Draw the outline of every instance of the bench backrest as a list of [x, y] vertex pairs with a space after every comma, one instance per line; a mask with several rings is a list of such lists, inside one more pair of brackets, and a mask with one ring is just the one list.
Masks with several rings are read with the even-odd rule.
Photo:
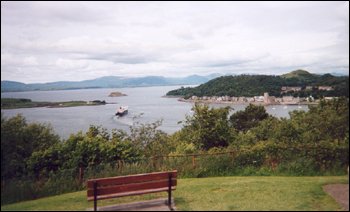
[[135, 195], [167, 191], [176, 189], [177, 181], [177, 171], [163, 172], [159, 172], [143, 174], [125, 176], [105, 178], [93, 179], [87, 181], [87, 195], [88, 201], [94, 200], [94, 194], [97, 200], [118, 197]]

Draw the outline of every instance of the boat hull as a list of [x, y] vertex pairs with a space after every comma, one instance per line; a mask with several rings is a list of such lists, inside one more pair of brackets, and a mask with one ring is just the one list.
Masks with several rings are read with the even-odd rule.
[[118, 112], [114, 115], [118, 116], [122, 116], [127, 114], [129, 112], [127, 110], [122, 112]]

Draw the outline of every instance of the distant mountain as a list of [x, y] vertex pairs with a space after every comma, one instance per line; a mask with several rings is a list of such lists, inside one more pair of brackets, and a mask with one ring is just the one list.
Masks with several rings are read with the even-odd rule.
[[18, 82], [12, 81], [1, 81], [1, 92], [4, 89], [12, 91], [10, 90], [24, 90], [28, 89], [28, 86], [26, 84]]
[[158, 76], [132, 77], [106, 76], [90, 80], [78, 81], [62, 81], [46, 83], [39, 83], [27, 84], [19, 82], [11, 81], [1, 81], [1, 92], [23, 91], [40, 90], [58, 90], [75, 89], [98, 88], [107, 88], [130, 87], [152, 86], [175, 85], [186, 85], [201, 84], [206, 82], [214, 78], [220, 74], [212, 74], [205, 76], [193, 75], [185, 77], [179, 78], [174, 78]]
[[183, 77], [183, 81], [187, 84], [200, 84], [204, 82], [206, 82], [210, 79], [216, 78], [214, 77], [206, 76], [192, 75], [184, 78]]
[[332, 75], [335, 76], [349, 76], [349, 73], [335, 72], [329, 72], [331, 73], [327, 73]]
[[[280, 76], [262, 75], [247, 75], [225, 76], [218, 77], [196, 87], [190, 88], [182, 88], [174, 90], [168, 92], [167, 95], [172, 96], [182, 96], [186, 98], [193, 96], [200, 96], [198, 97], [207, 96], [245, 96], [250, 97], [263, 95], [264, 92], [268, 92], [271, 96], [281, 96], [281, 88], [284, 86], [296, 86], [304, 89], [299, 92], [287, 93], [291, 95], [303, 97], [311, 95], [319, 97], [324, 96], [349, 96], [349, 76], [343, 76], [337, 77], [330, 74], [318, 75], [310, 73], [304, 70], [297, 70]], [[315, 89], [309, 90], [305, 90], [305, 86], [330, 86], [334, 89], [327, 91]]]

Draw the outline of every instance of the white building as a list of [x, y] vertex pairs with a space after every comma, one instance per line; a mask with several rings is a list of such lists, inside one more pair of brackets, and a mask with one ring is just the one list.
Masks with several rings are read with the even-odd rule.
[[283, 102], [293, 102], [294, 98], [293, 96], [283, 96], [282, 99]]

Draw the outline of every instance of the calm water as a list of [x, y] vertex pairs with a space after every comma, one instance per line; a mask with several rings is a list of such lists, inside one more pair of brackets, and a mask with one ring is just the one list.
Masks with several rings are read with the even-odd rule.
[[[61, 108], [33, 108], [23, 109], [1, 110], [6, 117], [10, 117], [20, 113], [30, 122], [50, 123], [57, 134], [66, 139], [71, 133], [75, 133], [81, 130], [86, 131], [90, 124], [101, 125], [109, 130], [114, 129], [119, 129], [128, 130], [131, 125], [138, 123], [151, 123], [161, 119], [163, 120], [162, 125], [160, 129], [170, 133], [177, 131], [183, 126], [177, 122], [185, 120], [185, 115], [192, 115], [191, 111], [192, 103], [179, 102], [176, 98], [162, 98], [168, 91], [179, 88], [181, 86], [160, 86], [158, 87], [120, 88], [112, 89], [91, 89], [75, 90], [53, 91], [38, 91], [1, 93], [1, 98], [27, 98], [36, 101], [65, 101], [82, 100], [86, 101], [97, 100], [104, 100], [111, 103], [117, 103], [97, 106], [89, 106]], [[277, 105], [265, 107], [268, 113], [278, 117], [289, 117], [288, 112], [294, 110], [308, 110], [307, 105], [302, 105], [300, 109], [298, 106], [290, 106]], [[122, 105], [129, 105], [129, 114], [119, 118], [114, 115], [117, 108]], [[112, 91], [119, 91], [128, 95], [121, 97], [107, 97]], [[231, 105], [235, 111], [244, 109], [247, 105]], [[219, 104], [214, 104], [213, 107], [222, 107], [227, 105]]]

